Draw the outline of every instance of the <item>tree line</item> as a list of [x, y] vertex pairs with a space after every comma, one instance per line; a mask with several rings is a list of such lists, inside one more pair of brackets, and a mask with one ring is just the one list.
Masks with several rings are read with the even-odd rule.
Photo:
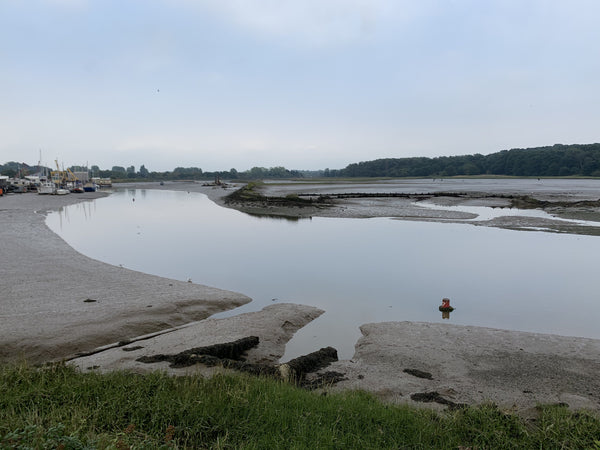
[[[96, 165], [91, 166], [89, 170], [91, 176], [121, 180], [165, 181], [170, 180], [212, 180], [216, 179], [239, 180], [274, 179], [317, 177], [435, 177], [490, 175], [534, 177], [574, 176], [600, 177], [600, 142], [595, 144], [569, 145], [557, 144], [553, 146], [505, 150], [487, 155], [480, 154], [457, 156], [394, 158], [380, 159], [350, 164], [342, 169], [328, 169], [312, 171], [289, 170], [281, 166], [269, 168], [255, 167], [248, 170], [239, 172], [234, 168], [224, 171], [205, 171], [197, 167], [177, 167], [171, 171], [160, 172], [150, 171], [142, 164], [137, 170], [133, 165], [128, 167], [114, 166], [110, 169], [101, 169]], [[7, 175], [11, 177], [30, 175], [43, 171], [44, 168], [23, 163], [10, 162], [0, 166], [0, 175]], [[87, 167], [71, 166], [72, 171], [88, 171]]]
[[532, 177], [561, 176], [583, 176], [600, 177], [600, 143], [580, 145], [564, 145], [560, 144], [544, 147], [505, 150], [487, 155], [478, 154], [461, 156], [447, 156], [431, 158], [424, 157], [380, 159], [350, 164], [346, 168], [338, 170], [325, 169], [323, 176], [330, 177], [442, 177], [465, 175], [495, 175]]
[[[254, 167], [246, 171], [239, 172], [234, 168], [227, 171], [205, 171], [197, 167], [177, 167], [171, 171], [160, 172], [150, 171], [143, 164], [137, 169], [133, 165], [128, 167], [114, 166], [110, 169], [101, 169], [98, 165], [93, 165], [89, 168], [75, 165], [68, 168], [74, 172], [89, 172], [91, 177], [110, 178], [114, 180], [138, 180], [153, 181], [186, 180], [204, 180], [225, 179], [231, 180], [240, 179], [244, 180], [290, 178], [299, 178], [304, 175], [298, 170], [289, 170], [282, 166], [268, 168], [260, 167]], [[13, 161], [0, 166], [0, 175], [6, 175], [10, 177], [32, 175], [45, 172], [50, 173], [52, 169], [40, 166], [30, 166], [25, 163], [18, 163]]]

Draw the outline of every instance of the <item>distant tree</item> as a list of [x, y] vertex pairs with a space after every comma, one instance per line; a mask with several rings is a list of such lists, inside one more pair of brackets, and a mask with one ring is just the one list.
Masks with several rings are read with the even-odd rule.
[[143, 178], [147, 178], [149, 174], [149, 171], [144, 167], [146, 166], [142, 164], [140, 167], [139, 172], [139, 176]]
[[7, 176], [10, 178], [14, 178], [17, 172], [15, 169], [8, 168], [4, 168], [0, 173], [2, 175]]
[[186, 168], [182, 167], [178, 167], [173, 170], [171, 178], [174, 179], [201, 179], [203, 174], [202, 169], [195, 167]]
[[266, 169], [264, 168], [258, 167], [254, 167], [249, 170], [251, 171], [246, 172], [246, 177], [250, 179], [259, 179], [266, 178]]
[[125, 173], [126, 175], [126, 170], [124, 167], [118, 166], [113, 166], [111, 170], [113, 173], [118, 174], [120, 173], [124, 175]]

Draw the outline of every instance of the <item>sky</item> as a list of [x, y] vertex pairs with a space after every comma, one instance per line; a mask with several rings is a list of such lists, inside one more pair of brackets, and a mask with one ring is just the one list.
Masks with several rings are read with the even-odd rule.
[[600, 2], [594, 0], [29, 0], [0, 0], [0, 164], [11, 160], [35, 165], [41, 157], [45, 165], [97, 165], [103, 169], [143, 165], [151, 171], [167, 171], [179, 166], [201, 168], [206, 171], [283, 166], [289, 169], [339, 169], [355, 162], [384, 158], [486, 154], [506, 149], [600, 141]]

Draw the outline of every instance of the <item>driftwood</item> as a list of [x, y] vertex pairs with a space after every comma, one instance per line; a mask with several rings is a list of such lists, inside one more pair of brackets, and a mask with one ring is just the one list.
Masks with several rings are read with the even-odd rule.
[[170, 367], [175, 368], [189, 367], [195, 364], [202, 364], [209, 367], [220, 365], [223, 367], [254, 375], [264, 375], [296, 383], [300, 386], [309, 389], [314, 389], [333, 384], [344, 379], [344, 374], [336, 372], [327, 372], [318, 375], [310, 380], [305, 379], [307, 374], [316, 372], [326, 367], [331, 363], [338, 360], [337, 351], [334, 347], [323, 348], [317, 351], [294, 359], [285, 364], [277, 365], [254, 364], [246, 362], [243, 357], [246, 351], [258, 345], [259, 337], [251, 336], [231, 342], [194, 348], [175, 354], [160, 354], [140, 357], [136, 361], [146, 363], [153, 363], [165, 361], [170, 362]]
[[307, 355], [301, 356], [279, 366], [279, 368], [282, 378], [291, 381], [302, 382], [306, 374], [315, 372], [326, 367], [333, 362], [338, 361], [337, 350], [332, 347], [326, 347]]
[[211, 345], [209, 346], [192, 348], [176, 354], [161, 354], [149, 356], [142, 356], [136, 360], [144, 363], [154, 363], [164, 361], [171, 362], [170, 367], [175, 368], [189, 367], [197, 363], [202, 363], [209, 366], [217, 365], [221, 359], [240, 360], [246, 351], [259, 345], [259, 338], [255, 336], [250, 336], [231, 342]]

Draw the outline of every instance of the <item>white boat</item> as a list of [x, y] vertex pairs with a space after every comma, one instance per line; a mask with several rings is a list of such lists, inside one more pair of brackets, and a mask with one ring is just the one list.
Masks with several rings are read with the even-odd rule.
[[59, 195], [65, 195], [70, 193], [71, 192], [67, 189], [59, 188], [54, 192], [54, 194]]
[[[57, 187], [48, 177], [47, 169], [44, 167], [43, 173], [38, 177], [37, 184], [37, 190], [38, 194], [44, 195], [55, 194]], [[42, 164], [42, 160], [41, 149], [40, 150], [40, 158], [38, 162], [38, 168], [41, 168]]]
[[38, 194], [43, 195], [51, 194], [55, 194], [56, 190], [56, 189], [55, 185], [51, 182], [47, 181], [45, 182], [41, 182], [37, 189], [38, 190]]

